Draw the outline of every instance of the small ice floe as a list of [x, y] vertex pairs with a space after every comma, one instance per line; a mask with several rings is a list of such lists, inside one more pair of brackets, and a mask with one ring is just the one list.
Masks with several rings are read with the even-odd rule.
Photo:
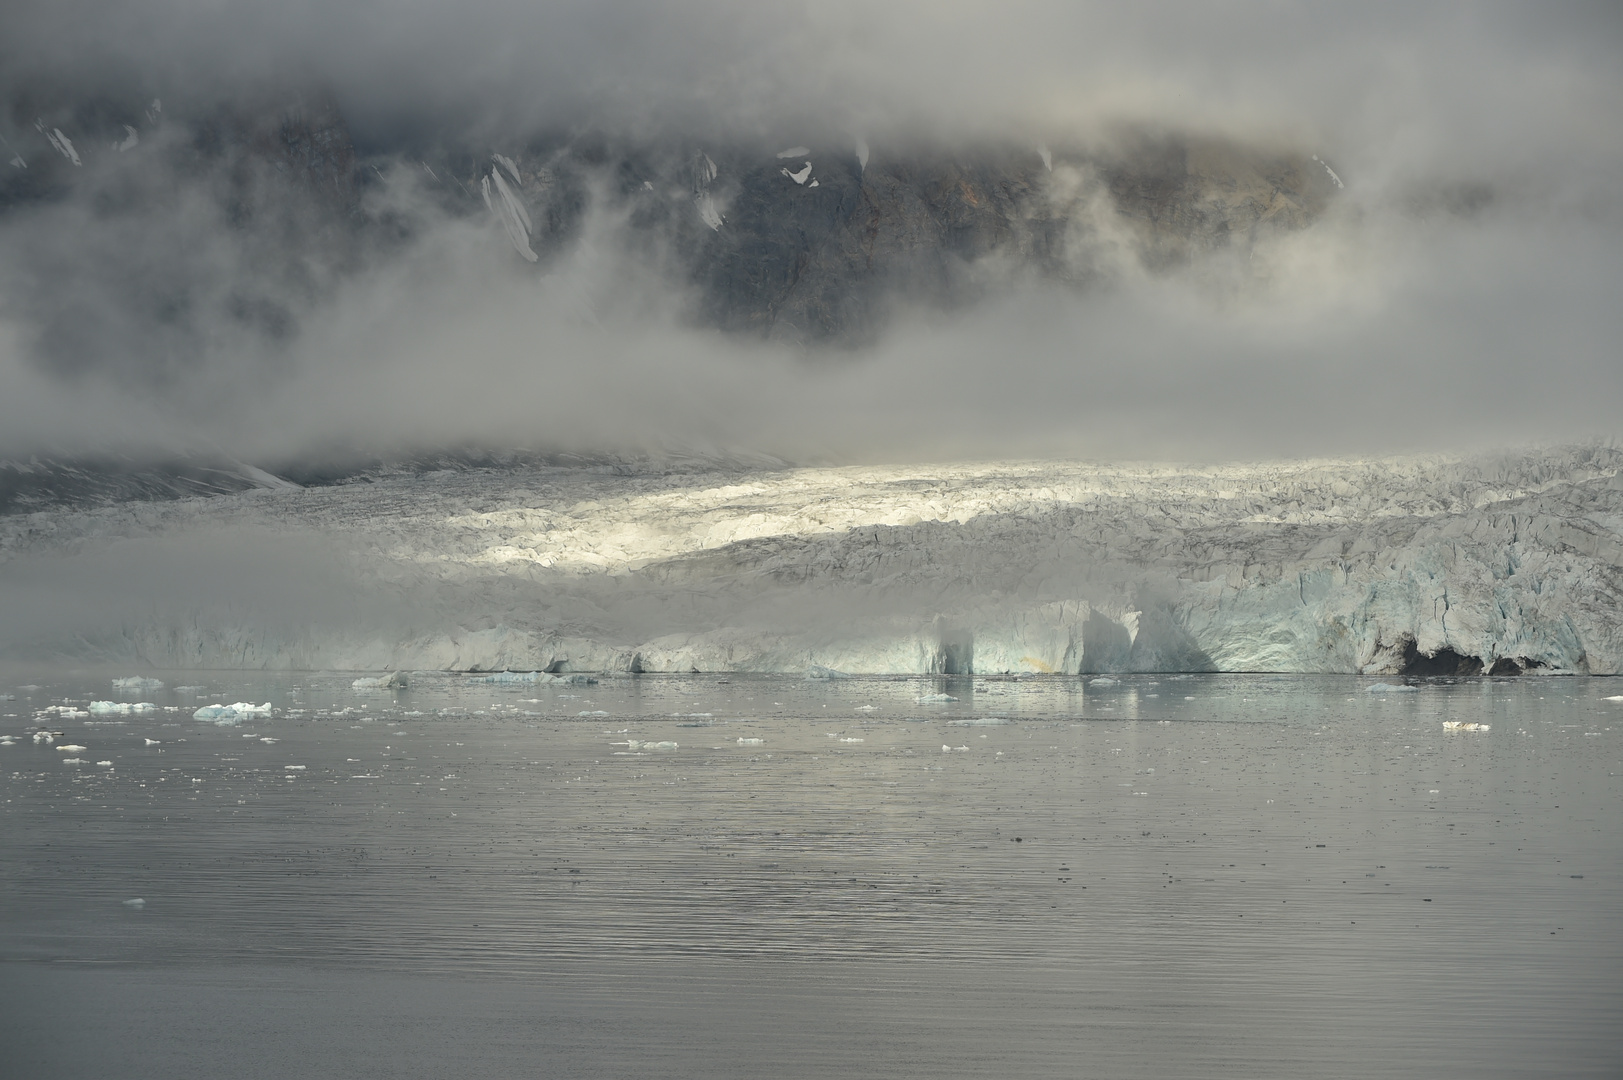
[[804, 146], [794, 146], [777, 153], [776, 157], [779, 159], [788, 159], [802, 157], [810, 153], [809, 148]]
[[155, 704], [150, 702], [141, 702], [135, 703], [104, 701], [93, 701], [86, 707], [89, 713], [97, 715], [126, 715], [157, 712], [159, 707]]
[[740, 737], [736, 739], [737, 745], [746, 746], [757, 746], [764, 745], [764, 738]]
[[1478, 722], [1446, 721], [1442, 724], [1445, 730], [1453, 730], [1475, 732], [1485, 732], [1490, 730], [1490, 725]]
[[641, 741], [633, 739], [620, 743], [614, 743], [610, 745], [625, 745], [631, 750], [658, 750], [677, 749], [680, 745], [674, 741]]
[[0, 694], [0, 701], [8, 701], [15, 700], [15, 695], [9, 694]]
[[958, 697], [943, 693], [931, 694], [920, 695], [914, 698], [914, 702], [919, 704], [932, 703], [944, 703], [957, 701]]
[[1614, 695], [1603, 698], [1603, 700], [1614, 702], [1623, 702], [1623, 695]]
[[61, 759], [61, 763], [65, 765], [76, 765], [85, 764], [84, 759], [76, 757], [67, 758]]
[[386, 675], [374, 677], [364, 677], [356, 679], [352, 682], [352, 689], [404, 689], [408, 687], [408, 677], [405, 672], [397, 671]]
[[122, 905], [129, 908], [136, 909], [144, 908], [146, 901], [142, 898], [131, 898], [122, 901]]
[[144, 745], [149, 746], [153, 746], [160, 745], [161, 741], [149, 738], [143, 738]]
[[165, 684], [159, 679], [140, 676], [131, 676], [112, 680], [112, 687], [117, 690], [146, 692], [163, 689]]
[[1052, 172], [1052, 156], [1048, 147], [1042, 143], [1038, 143], [1036, 147], [1037, 152], [1047, 170]]
[[64, 732], [41, 730], [33, 733], [32, 738], [35, 744], [43, 743], [48, 744], [54, 743], [55, 739], [62, 736]]
[[1408, 685], [1381, 683], [1377, 683], [1367, 687], [1367, 692], [1374, 693], [1405, 692], [1417, 692], [1419, 688]]
[[1119, 680], [1106, 676], [1100, 676], [1090, 680], [1088, 684], [1092, 686], [1109, 687], [1119, 685]]
[[870, 712], [877, 711], [877, 707], [867, 704], [855, 707], [855, 711]]
[[994, 717], [976, 717], [972, 718], [965, 718], [949, 721], [949, 726], [1002, 726], [1010, 723], [1009, 719]]
[[305, 771], [308, 767], [304, 765], [285, 765], [284, 768], [287, 771]]
[[813, 664], [809, 666], [805, 677], [810, 680], [836, 680], [852, 678], [848, 673], [820, 665]]
[[221, 725], [230, 725], [251, 717], [268, 715], [273, 711], [269, 702], [257, 706], [249, 702], [238, 702], [229, 705], [221, 704], [207, 705], [196, 710], [193, 715], [193, 719], [211, 721]]
[[127, 135], [125, 139], [112, 144], [112, 148], [121, 153], [134, 148], [139, 142], [139, 137], [136, 129], [128, 124], [123, 125]]
[[16, 745], [13, 737], [9, 735], [0, 736], [0, 747]]
[[865, 742], [864, 737], [839, 737], [839, 742], [848, 744]]
[[588, 710], [577, 713], [577, 716], [605, 716], [609, 714], [606, 710]]
[[966, 745], [953, 747], [943, 743], [942, 748], [942, 752], [967, 752], [970, 748]]
[[112, 767], [114, 763], [110, 760], [102, 760], [96, 762], [96, 765], [102, 767]]
[[273, 737], [260, 737], [259, 741], [264, 744], [269, 745], [275, 744], [281, 740]]
[[75, 753], [83, 752], [88, 749], [85, 746], [76, 744], [65, 744], [56, 747], [60, 752]]
[[780, 169], [781, 174], [798, 185], [805, 185], [812, 172], [812, 165], [811, 161], [806, 161], [802, 169], [792, 172], [787, 167]]

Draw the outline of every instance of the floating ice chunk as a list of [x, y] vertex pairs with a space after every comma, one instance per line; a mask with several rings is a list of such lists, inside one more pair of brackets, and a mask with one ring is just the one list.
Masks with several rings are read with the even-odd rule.
[[1454, 730], [1474, 732], [1485, 732], [1491, 730], [1490, 725], [1477, 722], [1445, 721], [1442, 726], [1446, 730]]
[[1413, 686], [1396, 684], [1381, 683], [1377, 683], [1367, 687], [1367, 692], [1374, 693], [1405, 692], [1417, 692], [1418, 688]]
[[86, 707], [89, 713], [99, 715], [126, 715], [157, 712], [158, 706], [150, 702], [141, 702], [135, 703], [104, 701], [93, 701]]
[[798, 185], [804, 185], [810, 176], [812, 169], [812, 163], [808, 160], [802, 169], [796, 172], [791, 172], [787, 167], [780, 170], [781, 174], [790, 179]]
[[810, 680], [843, 680], [851, 677], [848, 673], [819, 665], [812, 664], [807, 671], [806, 678]]
[[153, 746], [160, 745], [162, 741], [149, 738], [144, 738], [144, 744], [147, 746]]
[[919, 704], [930, 703], [941, 703], [958, 701], [958, 697], [943, 693], [931, 694], [920, 695], [914, 698], [914, 702]]
[[492, 155], [494, 161], [506, 168], [513, 178], [515, 183], [522, 185], [522, 181], [519, 172], [518, 168], [514, 160], [501, 154], [497, 153]]
[[15, 741], [11, 736], [7, 735], [8, 736], [0, 736], [0, 746], [7, 746], [7, 747], [15, 745]]
[[374, 677], [364, 677], [356, 679], [352, 682], [352, 689], [405, 689], [408, 685], [408, 677], [405, 672], [397, 671], [384, 676]]
[[966, 718], [949, 721], [949, 726], [1003, 726], [1010, 723], [1009, 719], [994, 717], [977, 717], [973, 718]]
[[1623, 702], [1623, 695], [1614, 695], [1603, 698], [1603, 700], [1614, 702]]
[[55, 747], [60, 751], [63, 752], [76, 753], [83, 752], [88, 748], [82, 745], [72, 744], [66, 744]]
[[1106, 687], [1115, 686], [1119, 684], [1119, 680], [1104, 676], [1091, 679], [1088, 685]]
[[246, 718], [270, 714], [272, 706], [268, 702], [258, 706], [248, 702], [238, 702], [230, 705], [218, 704], [205, 706], [196, 710], [193, 715], [194, 719], [211, 721], [223, 725], [235, 724]]
[[74, 765], [85, 764], [84, 759], [74, 757], [61, 759], [62, 763], [66, 765]]
[[102, 767], [112, 767], [114, 763], [110, 760], [102, 760], [96, 762], [96, 765]]
[[859, 165], [859, 172], [864, 173], [870, 156], [870, 150], [868, 145], [865, 140], [859, 138], [855, 140], [855, 152]]
[[805, 156], [810, 153], [809, 148], [804, 146], [795, 146], [779, 152], [776, 155], [778, 159], [787, 159]]
[[1048, 147], [1042, 143], [1038, 143], [1036, 147], [1037, 152], [1047, 170], [1052, 172], [1052, 156]]
[[139, 142], [139, 137], [135, 128], [126, 124], [123, 126], [128, 136], [123, 140], [113, 144], [113, 148], [121, 153], [129, 150], [135, 147]]
[[305, 771], [308, 766], [302, 765], [285, 765], [284, 769], [288, 771]]
[[866, 741], [863, 737], [843, 737], [838, 740], [842, 743], [862, 743]]
[[160, 680], [154, 678], [137, 676], [112, 679], [113, 689], [131, 691], [153, 691], [163, 689], [165, 684]]
[[[680, 745], [674, 741], [647, 741], [629, 740], [624, 744], [631, 750], [654, 750], [677, 749]], [[623, 745], [617, 743], [615, 745]]]
[[134, 909], [139, 909], [143, 908], [146, 902], [143, 898], [132, 898], [122, 901], [122, 905]]
[[758, 738], [740, 737], [736, 740], [738, 745], [749, 746], [755, 746], [764, 745], [764, 738]]
[[875, 711], [877, 707], [867, 704], [856, 707], [856, 711], [870, 712]]
[[970, 749], [967, 745], [955, 747], [943, 744], [942, 749], [943, 752], [966, 752]]
[[707, 192], [697, 197], [695, 201], [702, 221], [713, 231], [718, 231], [725, 220], [717, 208], [713, 199]]
[[62, 733], [58, 732], [42, 731], [37, 731], [33, 733], [32, 739], [35, 744], [43, 743], [50, 744]]

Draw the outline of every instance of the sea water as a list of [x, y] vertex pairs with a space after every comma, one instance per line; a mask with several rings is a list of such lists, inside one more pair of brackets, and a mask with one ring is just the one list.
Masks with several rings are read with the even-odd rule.
[[[410, 673], [404, 687], [356, 688], [366, 673], [143, 672], [163, 687], [114, 688], [115, 672], [11, 671], [1, 685], [0, 888], [0, 1037], [23, 1076], [240, 1076], [1617, 1076], [1623, 1069], [1623, 708], [1615, 679], [1412, 680], [1404, 691], [1349, 677], [1245, 676], [821, 679], [760, 676], [598, 676], [596, 682], [481, 682], [464, 675]], [[206, 720], [209, 705], [269, 702], [270, 714]], [[142, 713], [88, 713], [91, 700], [152, 702]]]

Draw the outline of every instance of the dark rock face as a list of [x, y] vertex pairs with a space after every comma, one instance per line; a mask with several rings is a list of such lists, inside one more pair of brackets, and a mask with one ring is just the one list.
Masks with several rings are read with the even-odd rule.
[[[570, 250], [594, 208], [624, 217], [629, 237], [693, 290], [692, 318], [700, 324], [789, 342], [858, 344], [875, 334], [895, 304], [958, 307], [1012, 277], [1036, 277], [1080, 286], [1122, 271], [1124, 260], [1163, 273], [1209, 253], [1231, 252], [1241, 261], [1268, 231], [1304, 228], [1321, 214], [1341, 182], [1317, 159], [1212, 140], [1169, 137], [1131, 139], [1108, 148], [1012, 146], [859, 148], [847, 142], [780, 152], [758, 145], [644, 145], [581, 133], [516, 141], [508, 153], [463, 148], [420, 154], [390, 149], [361, 162], [338, 103], [321, 91], [283, 91], [167, 111], [157, 100], [13, 101], [2, 132], [22, 165], [0, 166], [0, 220], [18, 243], [22, 256], [0, 299], [22, 305], [40, 332], [35, 353], [58, 371], [113, 368], [146, 383], [185, 377], [226, 342], [237, 351], [274, 350], [298, 334], [301, 315], [366, 258], [389, 258], [432, 218], [363, 210], [363, 189], [394, 168], [410, 173], [440, 215], [498, 218], [522, 258], [544, 264]], [[77, 164], [56, 136], [76, 138]]]

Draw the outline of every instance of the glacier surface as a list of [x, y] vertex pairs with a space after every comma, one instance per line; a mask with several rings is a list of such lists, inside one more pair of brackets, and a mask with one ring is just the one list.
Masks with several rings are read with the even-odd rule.
[[1497, 454], [1202, 466], [1011, 462], [895, 467], [794, 468], [728, 464], [607, 468], [513, 467], [372, 475], [371, 482], [312, 488], [267, 488], [206, 498], [0, 516], [0, 657], [69, 659], [165, 669], [236, 668], [477, 671], [497, 681], [590, 672], [757, 671], [836, 679], [841, 673], [1093, 674], [1156, 671], [1261, 671], [1414, 674], [1620, 673], [1623, 657], [1623, 452], [1603, 445]]

